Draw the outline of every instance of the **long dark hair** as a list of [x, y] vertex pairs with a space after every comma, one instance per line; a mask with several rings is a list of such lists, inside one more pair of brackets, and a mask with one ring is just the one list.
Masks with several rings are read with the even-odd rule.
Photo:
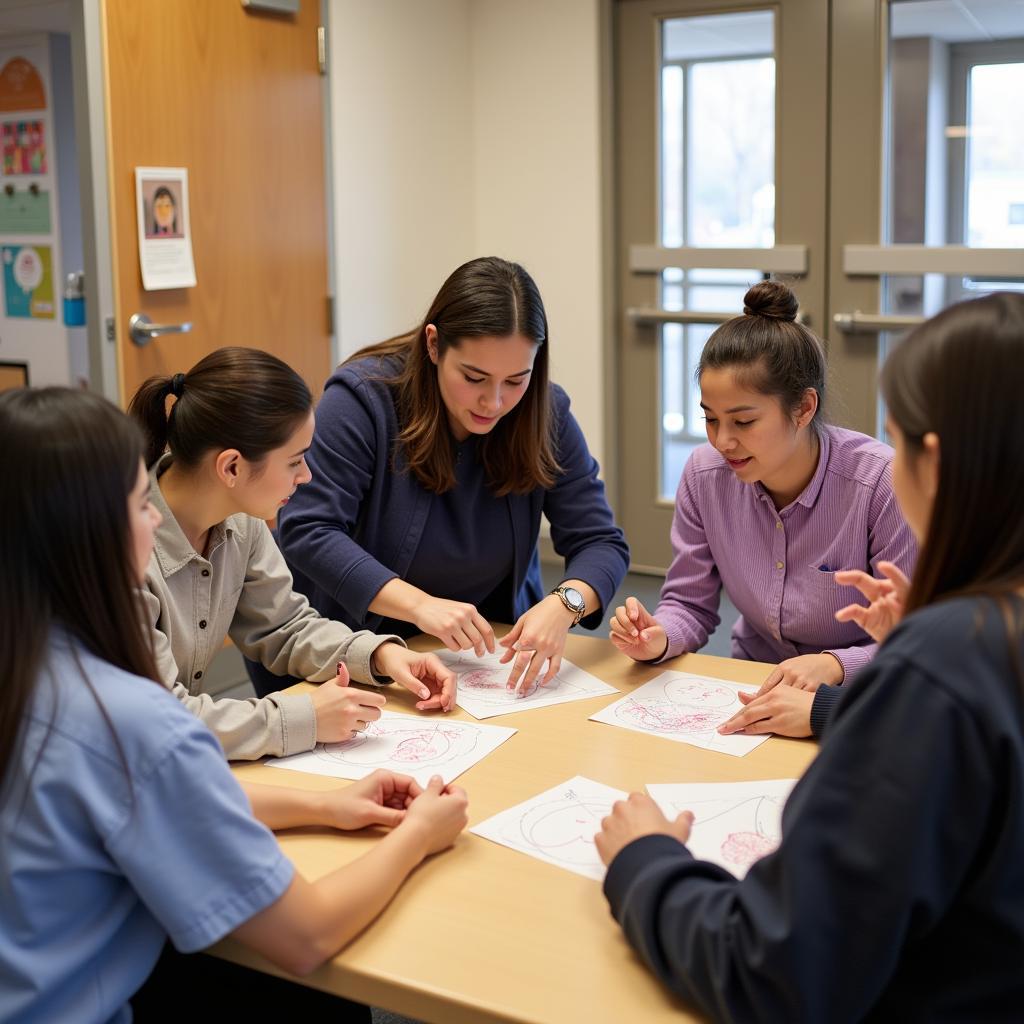
[[131, 555], [128, 497], [137, 484], [143, 441], [135, 425], [108, 401], [87, 392], [63, 388], [16, 389], [0, 394], [0, 478], [7, 484], [0, 510], [0, 740], [0, 791], [6, 791], [5, 784], [21, 734], [24, 714], [44, 662], [51, 629], [58, 624], [98, 658], [134, 674], [157, 680], [151, 634], [142, 621]]
[[548, 330], [544, 305], [534, 280], [521, 265], [495, 257], [478, 258], [460, 266], [445, 281], [418, 328], [356, 352], [347, 362], [373, 357], [385, 360], [395, 356], [400, 362], [398, 371], [385, 379], [395, 390], [400, 432], [397, 440], [409, 469], [426, 489], [439, 494], [455, 486], [455, 462], [451, 434], [434, 366], [427, 353], [426, 328], [429, 323], [437, 328], [439, 357], [466, 338], [523, 336], [539, 345], [524, 398], [482, 440], [479, 451], [489, 488], [498, 496], [527, 493], [538, 487], [551, 487], [558, 472], [549, 395]]
[[796, 410], [809, 387], [817, 392], [819, 402], [811, 424], [817, 431], [823, 421], [826, 383], [826, 360], [823, 345], [810, 329], [796, 321], [798, 301], [791, 289], [779, 281], [762, 281], [753, 286], [745, 293], [743, 314], [725, 322], [711, 334], [702, 352], [696, 374], [697, 384], [706, 369], [736, 368], [740, 373], [745, 384], [756, 392], [776, 397], [786, 414]]
[[881, 384], [888, 412], [912, 452], [919, 451], [925, 434], [935, 432], [940, 440], [940, 465], [938, 486], [908, 598], [908, 612], [953, 595], [984, 594], [1011, 599], [1024, 584], [1024, 521], [1020, 503], [1024, 488], [1024, 399], [1024, 294], [1000, 293], [954, 305], [915, 329], [890, 355], [882, 371]]
[[[224, 347], [207, 355], [186, 373], [150, 377], [138, 388], [129, 405], [129, 412], [146, 431], [146, 465], [151, 466], [168, 449], [179, 465], [194, 469], [209, 450], [236, 448], [247, 461], [259, 464], [270, 451], [285, 444], [313, 408], [312, 394], [301, 375], [271, 353], [244, 347]], [[172, 395], [176, 399], [167, 413], [167, 400]]]

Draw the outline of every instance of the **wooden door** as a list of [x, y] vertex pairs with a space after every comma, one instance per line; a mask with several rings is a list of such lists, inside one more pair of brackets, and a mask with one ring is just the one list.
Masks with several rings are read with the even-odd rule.
[[[158, 3], [132, 0], [104, 0], [108, 143], [119, 387], [123, 404], [147, 376], [185, 371], [210, 350], [233, 343], [271, 351], [296, 368], [318, 394], [330, 369], [328, 244], [323, 107], [317, 36], [319, 3], [303, 0], [299, 14], [254, 13], [235, 0], [164, 0]], [[197, 286], [163, 291], [142, 290], [136, 215], [135, 170], [136, 166], [186, 167], [189, 174], [190, 215]], [[133, 313], [146, 313], [154, 323], [193, 323], [192, 333], [163, 336], [140, 348], [128, 336], [128, 322]]]

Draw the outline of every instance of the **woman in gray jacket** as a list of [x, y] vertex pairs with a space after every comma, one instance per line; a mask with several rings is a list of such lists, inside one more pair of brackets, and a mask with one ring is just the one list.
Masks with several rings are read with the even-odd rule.
[[[215, 350], [185, 374], [150, 378], [139, 388], [128, 409], [146, 430], [153, 502], [163, 517], [146, 577], [144, 600], [154, 634], [160, 679], [213, 730], [230, 759], [253, 759], [268, 754], [280, 756], [311, 749], [317, 742], [343, 741], [380, 716], [385, 700], [380, 693], [348, 688], [349, 678], [374, 687], [395, 680], [419, 696], [419, 710], [449, 709], [454, 705], [455, 677], [435, 656], [409, 651], [399, 637], [358, 631], [319, 615], [292, 586], [292, 577], [266, 525], [311, 476], [304, 459], [314, 430], [313, 398], [297, 372], [269, 353], [238, 347]], [[204, 691], [206, 671], [228, 635], [243, 654], [275, 673], [325, 683], [312, 696], [275, 694], [260, 699], [215, 701]]]

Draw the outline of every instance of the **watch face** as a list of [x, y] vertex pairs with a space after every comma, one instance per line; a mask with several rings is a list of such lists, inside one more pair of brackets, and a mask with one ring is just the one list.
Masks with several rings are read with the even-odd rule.
[[570, 587], [566, 587], [563, 592], [567, 601], [575, 611], [582, 611], [585, 607], [585, 602], [583, 597], [577, 589]]

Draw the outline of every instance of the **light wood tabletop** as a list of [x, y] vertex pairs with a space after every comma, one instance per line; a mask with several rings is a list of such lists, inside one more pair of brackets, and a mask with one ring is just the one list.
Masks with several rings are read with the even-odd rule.
[[[451, 850], [427, 860], [410, 878], [376, 922], [332, 960], [301, 981], [305, 984], [435, 1024], [506, 1021], [531, 1022], [675, 1022], [700, 1019], [653, 978], [630, 949], [609, 912], [599, 883], [466, 832]], [[456, 780], [469, 792], [470, 826], [578, 775], [624, 790], [642, 790], [647, 783], [740, 781], [800, 777], [818, 750], [813, 742], [772, 738], [744, 757], [735, 757], [587, 720], [590, 715], [621, 697], [617, 694], [515, 713], [488, 720], [520, 731]], [[569, 635], [565, 657], [627, 694], [667, 668], [758, 685], [771, 666], [701, 655], [687, 655], [656, 667], [635, 665], [604, 641]], [[278, 834], [282, 847], [304, 877], [312, 881], [364, 853], [377, 839], [372, 831], [345, 834], [321, 829], [300, 829]], [[254, 764], [235, 765], [236, 775], [250, 782], [325, 790], [347, 782]], [[268, 963], [229, 939], [212, 951], [239, 964], [278, 974]], [[387, 689], [388, 709], [416, 714], [413, 695], [393, 685]], [[420, 637], [410, 646], [434, 650], [438, 642]], [[476, 721], [458, 708], [449, 717]]]

